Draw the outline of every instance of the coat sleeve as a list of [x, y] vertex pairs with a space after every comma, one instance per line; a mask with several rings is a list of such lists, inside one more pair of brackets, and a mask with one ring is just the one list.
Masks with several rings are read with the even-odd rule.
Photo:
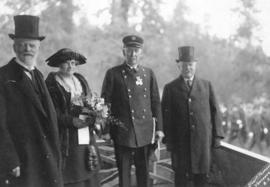
[[171, 150], [172, 146], [172, 121], [171, 123], [172, 118], [172, 114], [171, 103], [172, 105], [171, 99], [171, 95], [168, 87], [167, 84], [164, 88], [162, 98], [162, 106], [163, 124], [163, 128], [165, 136], [164, 141], [166, 142], [164, 142], [167, 146], [168, 150]]
[[112, 101], [112, 96], [114, 83], [113, 78], [112, 70], [108, 70], [105, 75], [105, 77], [103, 81], [101, 95], [102, 99], [103, 97], [106, 103], [111, 103]]
[[[64, 95], [61, 92], [57, 87], [57, 86], [51, 79], [51, 77], [48, 77], [45, 82], [46, 82], [47, 87], [54, 105], [57, 115], [58, 124], [60, 128], [69, 128], [73, 127], [73, 116], [66, 114], [60, 109], [64, 108], [61, 106], [61, 102], [63, 106], [63, 99]], [[77, 113], [79, 114], [81, 109], [78, 107], [79, 108], [74, 107], [73, 111], [75, 112], [73, 113]], [[65, 105], [64, 107], [66, 107]]]
[[218, 103], [212, 86], [210, 82], [209, 84], [210, 100], [211, 119], [212, 125], [213, 143], [217, 140], [215, 139], [220, 139], [224, 138], [224, 135], [222, 131], [221, 114], [220, 112]]
[[7, 104], [3, 94], [0, 89], [0, 178], [5, 177], [15, 168], [20, 165], [20, 161], [10, 133], [8, 128], [7, 119]]
[[156, 130], [162, 130], [163, 128], [163, 122], [162, 118], [161, 105], [159, 91], [157, 81], [155, 76], [152, 70], [151, 71], [151, 76], [150, 89], [151, 104], [151, 108], [153, 116], [154, 117], [157, 119], [157, 123]]

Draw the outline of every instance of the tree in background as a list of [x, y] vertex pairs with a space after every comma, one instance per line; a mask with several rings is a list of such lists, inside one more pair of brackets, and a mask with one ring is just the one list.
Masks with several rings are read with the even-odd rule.
[[94, 91], [99, 92], [105, 72], [109, 68], [123, 62], [122, 53], [122, 37], [127, 34], [137, 34], [142, 36], [145, 40], [145, 51], [143, 59], [143, 63], [153, 68], [156, 74], [161, 90], [165, 84], [180, 74], [176, 67], [175, 60], [178, 56], [177, 47], [184, 45], [191, 45], [195, 46], [199, 63], [198, 73], [214, 83], [221, 101], [228, 102], [233, 95], [248, 100], [264, 91], [270, 91], [264, 87], [270, 87], [270, 82], [268, 76], [269, 71], [268, 64], [268, 60], [261, 48], [254, 46], [254, 39], [258, 45], [260, 40], [254, 37], [254, 32], [259, 25], [258, 21], [254, 18], [256, 0], [239, 0], [239, 7], [233, 11], [238, 13], [243, 17], [243, 21], [233, 39], [222, 39], [202, 33], [199, 26], [185, 19], [188, 9], [183, 0], [179, 0], [175, 8], [172, 20], [164, 20], [160, 13], [160, 7], [164, 0], [111, 0], [109, 9], [102, 10], [96, 15], [98, 16], [107, 10], [111, 16], [110, 22], [100, 27], [91, 24], [86, 18], [82, 18], [79, 24], [74, 24], [74, 16], [79, 11], [79, 7], [75, 5], [73, 0], [6, 0], [6, 7], [12, 10], [10, 14], [0, 15], [1, 24], [0, 39], [1, 43], [0, 58], [1, 65], [5, 64], [12, 57], [12, 41], [8, 38], [7, 34], [13, 32], [13, 15], [20, 14], [33, 14], [41, 16], [41, 34], [45, 34], [46, 38], [42, 43], [39, 59], [41, 69], [46, 76], [49, 71], [55, 71], [44, 64], [45, 59], [53, 53], [61, 48], [67, 47], [77, 50], [86, 56], [88, 63], [83, 66], [79, 66], [79, 70], [86, 76]]

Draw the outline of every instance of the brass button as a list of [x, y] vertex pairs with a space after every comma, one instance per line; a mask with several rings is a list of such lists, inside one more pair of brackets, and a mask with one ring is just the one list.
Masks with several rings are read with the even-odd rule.
[[191, 117], [193, 114], [193, 112], [190, 112]]
[[136, 119], [134, 118], [136, 117], [132, 116], [132, 120]]
[[129, 99], [130, 98], [133, 96], [129, 95]]
[[131, 112], [134, 113], [135, 112], [132, 108]]
[[145, 98], [148, 96], [144, 95], [144, 99]]
[[128, 92], [131, 92], [131, 89], [128, 89]]
[[142, 118], [145, 119], [145, 116], [143, 114]]
[[191, 102], [192, 101], [190, 97], [188, 100], [188, 102]]
[[143, 109], [143, 112], [146, 112], [146, 109]]

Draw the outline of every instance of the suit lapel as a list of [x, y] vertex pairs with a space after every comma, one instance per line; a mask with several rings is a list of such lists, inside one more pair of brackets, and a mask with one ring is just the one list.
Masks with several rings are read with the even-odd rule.
[[177, 86], [178, 84], [178, 89], [182, 92], [190, 93], [189, 92], [190, 90], [188, 86], [185, 82], [183, 77], [181, 76], [180, 75], [178, 79], [178, 83]]
[[192, 88], [190, 94], [191, 95], [195, 96], [196, 94], [197, 96], [197, 91], [198, 93], [200, 89], [199, 86], [199, 79], [196, 77], [194, 77]]
[[30, 100], [33, 105], [46, 117], [47, 117], [47, 115], [38, 96], [35, 91], [28, 77], [27, 76], [20, 67], [15, 61], [16, 60], [12, 60], [10, 63], [10, 66], [13, 72], [14, 77], [16, 77], [16, 81], [15, 84], [20, 91], [25, 95], [28, 100]]
[[42, 105], [40, 100], [33, 87], [28, 79], [27, 75], [23, 74], [21, 81], [17, 82], [18, 87], [24, 94], [32, 103], [38, 110], [40, 110], [43, 115], [47, 117], [47, 115]]

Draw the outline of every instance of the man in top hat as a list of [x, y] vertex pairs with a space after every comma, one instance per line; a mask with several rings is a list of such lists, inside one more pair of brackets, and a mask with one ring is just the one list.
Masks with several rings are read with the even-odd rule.
[[172, 165], [175, 172], [175, 186], [187, 186], [192, 183], [196, 187], [201, 187], [206, 186], [207, 178], [210, 168], [211, 152], [212, 148], [218, 147], [220, 140], [223, 136], [221, 129], [221, 121], [218, 104], [215, 95], [213, 88], [210, 82], [195, 76], [197, 61], [194, 57], [194, 47], [190, 46], [179, 47], [179, 60], [177, 60], [177, 65], [181, 71], [181, 75], [171, 82], [165, 85], [162, 100], [163, 125], [165, 136], [165, 141], [167, 148], [171, 153], [172, 159]]
[[105, 76], [102, 89], [102, 97], [104, 97], [106, 102], [111, 104], [111, 111], [114, 116], [124, 123], [127, 128], [127, 130], [115, 127], [111, 128], [111, 135], [114, 142], [117, 165], [119, 173], [119, 183], [120, 187], [126, 187], [130, 186], [130, 178], [131, 166], [134, 160], [136, 170], [137, 186], [144, 187], [149, 186], [149, 157], [155, 142], [160, 140], [163, 136], [162, 127], [162, 120], [160, 99], [157, 82], [154, 74], [152, 70], [139, 64], [143, 46], [143, 40], [141, 37], [134, 35], [129, 35], [123, 38], [123, 54], [126, 60], [122, 64], [108, 70]]
[[41, 41], [46, 37], [39, 35], [39, 17], [27, 15], [19, 15], [14, 17], [15, 25], [15, 34], [9, 34], [10, 38], [14, 41], [13, 47], [16, 57], [12, 58], [6, 65], [0, 68], [0, 161], [0, 186], [10, 185], [8, 186], [33, 187], [58, 187], [62, 186], [62, 182], [60, 168], [60, 152], [58, 134], [56, 113], [41, 72], [36, 68], [37, 58]]

